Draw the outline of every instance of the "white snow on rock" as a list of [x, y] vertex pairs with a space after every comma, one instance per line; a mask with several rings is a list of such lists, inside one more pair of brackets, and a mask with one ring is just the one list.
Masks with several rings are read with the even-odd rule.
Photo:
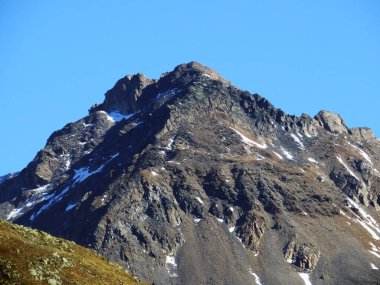
[[373, 251], [378, 252], [380, 252], [380, 248], [377, 248], [372, 242], [368, 243], [371, 245]]
[[115, 123], [119, 122], [124, 119], [128, 119], [132, 117], [135, 114], [132, 114], [124, 115], [116, 111], [111, 111], [113, 112], [108, 113], [104, 111], [99, 111], [99, 113], [104, 114], [106, 117], [108, 121]]
[[312, 285], [311, 281], [310, 280], [310, 274], [308, 273], [298, 272], [298, 273], [302, 279], [304, 281], [305, 285]]
[[318, 160], [317, 162], [314, 158], [309, 157], [308, 160], [310, 162], [318, 164]]
[[166, 264], [169, 264], [176, 267], [177, 265], [175, 261], [175, 257], [173, 256], [166, 256]]
[[64, 154], [60, 155], [60, 160], [63, 164], [64, 162], [65, 167], [65, 171], [66, 171], [70, 168], [71, 162], [71, 158], [70, 154]]
[[283, 160], [283, 157], [278, 153], [274, 151], [271, 151], [281, 160]]
[[372, 165], [373, 165], [373, 163], [368, 154], [358, 147], [354, 145], [349, 142], [347, 142], [349, 145], [359, 152], [362, 157], [368, 162]]
[[109, 160], [108, 160], [94, 171], [90, 172], [88, 167], [84, 168], [80, 168], [79, 170], [74, 170], [75, 174], [73, 178], [72, 179], [72, 184], [66, 187], [58, 194], [52, 194], [47, 197], [43, 199], [49, 201], [44, 205], [36, 212], [31, 215], [29, 219], [30, 221], [34, 221], [34, 219], [44, 211], [51, 207], [53, 205], [61, 200], [65, 194], [77, 184], [80, 183], [92, 175], [101, 172], [106, 164], [108, 164], [108, 163], [119, 155], [119, 153], [115, 153], [117, 154], [111, 155]]
[[266, 149], [267, 147], [267, 145], [265, 143], [263, 144], [258, 143], [250, 139], [241, 133], [237, 130], [233, 128], [230, 128], [233, 130], [239, 135], [244, 143], [250, 146], [254, 146], [262, 149]]
[[174, 272], [171, 272], [177, 269], [177, 264], [175, 260], [175, 257], [173, 256], [166, 256], [166, 265], [172, 268], [169, 269], [168, 267], [168, 272], [170, 277], [178, 277], [178, 274]]
[[344, 166], [351, 176], [352, 176], [356, 179], [359, 180], [359, 178], [354, 174], [352, 170], [348, 167], [340, 156], [336, 156], [338, 161]]
[[340, 214], [344, 216], [350, 220], [351, 220], [353, 219], [346, 214], [345, 213], [344, 211], [340, 210]]
[[168, 150], [172, 150], [172, 146], [175, 140], [175, 136], [171, 138], [170, 138], [168, 143], [166, 147], [164, 147]]
[[380, 258], [380, 254], [377, 253], [377, 252], [370, 250], [369, 251], [369, 252], [378, 258]]
[[65, 210], [67, 212], [71, 210], [76, 207], [77, 203], [73, 204], [68, 204]]
[[364, 211], [361, 206], [360, 206], [353, 200], [347, 197], [348, 202], [351, 208], [354, 208], [358, 210], [360, 214], [363, 218], [360, 217], [353, 212], [353, 213], [357, 218], [354, 220], [358, 223], [371, 235], [373, 239], [378, 240], [380, 240], [380, 228], [375, 219]]
[[254, 276], [256, 285], [262, 285], [262, 284], [258, 275], [255, 273], [253, 271], [250, 267], [249, 270], [249, 271], [252, 276]]
[[230, 227], [228, 229], [230, 233], [234, 232], [235, 228], [234, 226]]
[[219, 221], [217, 222], [223, 223], [224, 221], [224, 220], [220, 218], [215, 218]]
[[379, 270], [379, 268], [375, 265], [372, 263], [370, 263], [371, 269], [375, 270]]
[[280, 148], [282, 152], [286, 157], [287, 159], [292, 160], [293, 160], [293, 155], [284, 148], [281, 146]]
[[29, 219], [30, 221], [34, 221], [34, 219], [44, 211], [51, 207], [53, 205], [57, 202], [61, 200], [64, 195], [71, 189], [71, 186], [69, 186], [65, 188], [57, 195], [53, 194], [49, 196], [49, 199], [46, 199], [48, 202], [40, 208], [37, 212], [32, 214]]
[[290, 258], [286, 259], [286, 262], [290, 264], [295, 263], [295, 260], [294, 260]]
[[108, 160], [103, 164], [93, 171], [89, 171], [89, 167], [85, 167], [78, 169], [74, 169], [75, 173], [74, 178], [73, 176], [74, 184], [79, 183], [85, 180], [89, 177], [97, 173], [103, 172], [102, 171], [103, 169], [108, 163], [119, 155], [119, 153], [115, 153], [117, 154], [111, 156], [109, 160]]
[[201, 204], [205, 204], [204, 203], [201, 198], [197, 196], [198, 197], [195, 197], [197, 201]]
[[159, 174], [157, 172], [153, 171], [151, 171], [151, 174], [154, 176], [158, 176]]
[[83, 122], [83, 126], [86, 127], [92, 127], [95, 125], [91, 123], [85, 124], [87, 123]]
[[229, 210], [232, 212], [234, 212], [234, 208], [233, 207], [229, 207]]
[[202, 220], [199, 218], [194, 218], [194, 221], [196, 224], [200, 222]]
[[46, 193], [49, 189], [51, 185], [52, 184], [46, 184], [46, 185], [30, 190], [25, 190], [25, 192], [30, 192], [31, 194], [28, 198], [20, 207], [16, 208], [9, 212], [6, 218], [6, 220], [13, 220], [25, 213], [25, 209], [26, 210], [34, 205], [47, 199], [51, 196]]
[[302, 142], [299, 137], [292, 133], [290, 135], [294, 141], [298, 144], [300, 149], [305, 149], [305, 148]]
[[311, 138], [312, 137], [306, 130], [304, 133], [306, 137]]
[[171, 89], [161, 93], [158, 93], [155, 98], [157, 100], [161, 99], [162, 98], [167, 96], [168, 95], [174, 95], [178, 93], [180, 91], [176, 88], [172, 89]]

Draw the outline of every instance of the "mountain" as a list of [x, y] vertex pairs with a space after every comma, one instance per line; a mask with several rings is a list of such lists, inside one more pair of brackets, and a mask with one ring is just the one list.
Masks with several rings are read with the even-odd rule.
[[118, 263], [140, 279], [158, 284], [378, 284], [380, 279], [380, 214], [380, 142], [368, 128], [349, 128], [339, 115], [323, 110], [313, 118], [305, 114], [300, 117], [288, 115], [261, 96], [240, 90], [210, 68], [193, 62], [177, 66], [173, 71], [164, 74], [156, 81], [139, 74], [122, 78], [106, 93], [104, 102], [90, 108], [88, 116], [53, 133], [31, 163], [17, 175], [0, 183], [0, 216], [16, 223], [39, 229], [90, 248]]
[[0, 284], [47, 284], [51, 285], [70, 284], [122, 284], [129, 285], [142, 283], [138, 282], [119, 266], [111, 263], [91, 250], [83, 248], [71, 242], [53, 237], [46, 233], [10, 223], [5, 221], [0, 221]]

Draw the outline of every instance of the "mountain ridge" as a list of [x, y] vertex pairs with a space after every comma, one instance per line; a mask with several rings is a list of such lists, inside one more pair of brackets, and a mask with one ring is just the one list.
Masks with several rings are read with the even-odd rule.
[[[104, 102], [91, 108], [88, 116], [52, 134], [45, 147], [19, 175], [0, 184], [0, 215], [17, 223], [28, 225], [92, 248], [124, 266], [141, 279], [158, 284], [246, 284], [259, 281], [265, 284], [302, 284], [304, 278], [308, 278], [315, 284], [375, 284], [379, 276], [375, 269], [379, 250], [379, 172], [380, 142], [368, 128], [348, 128], [340, 115], [321, 110], [314, 118], [304, 114], [299, 117], [286, 114], [259, 95], [238, 89], [212, 70], [196, 62], [178, 65], [173, 71], [151, 80], [140, 74], [123, 77], [106, 93]], [[52, 217], [62, 224], [61, 228], [51, 222]], [[357, 275], [366, 271], [365, 277]]]

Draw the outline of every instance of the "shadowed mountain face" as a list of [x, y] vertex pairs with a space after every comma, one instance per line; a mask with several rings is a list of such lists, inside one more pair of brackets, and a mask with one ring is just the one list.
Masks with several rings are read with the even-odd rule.
[[0, 213], [3, 218], [66, 238], [93, 249], [123, 266], [140, 279], [157, 284], [328, 284], [378, 284], [380, 261], [380, 142], [368, 128], [348, 128], [339, 115], [322, 110], [314, 119], [307, 115], [289, 116], [260, 96], [238, 89], [212, 70], [197, 63], [179, 65], [171, 72], [163, 74], [159, 80], [150, 80], [139, 74], [121, 79], [107, 92], [103, 103], [92, 107], [88, 116], [52, 134], [45, 147], [26, 168], [17, 175], [3, 180], [0, 186]]

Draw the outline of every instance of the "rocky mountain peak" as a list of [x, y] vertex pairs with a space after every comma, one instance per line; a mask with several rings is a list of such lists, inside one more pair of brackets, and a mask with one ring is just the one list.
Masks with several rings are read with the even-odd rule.
[[346, 134], [348, 133], [348, 128], [345, 123], [342, 117], [338, 114], [336, 114], [332, 112], [324, 110], [321, 110], [315, 117], [319, 124], [327, 130], [333, 133], [337, 133]]
[[107, 91], [105, 95], [105, 101], [100, 105], [96, 105], [89, 111], [91, 112], [99, 110], [103, 110], [109, 112], [116, 111], [124, 114], [128, 114], [136, 112], [139, 108], [138, 103], [144, 89], [148, 86], [156, 82], [156, 80], [148, 79], [143, 74], [139, 73], [134, 75], [128, 75], [121, 79], [117, 81], [113, 88]]
[[209, 79], [218, 81], [225, 85], [229, 85], [231, 84], [215, 71], [208, 67], [196, 62], [191, 62], [184, 64], [178, 65], [173, 71], [164, 73], [161, 75], [159, 80], [146, 78], [143, 74], [128, 75], [117, 81], [113, 88], [107, 91], [105, 95], [105, 99], [103, 103], [99, 105], [95, 105], [90, 109], [90, 113], [101, 110], [108, 112], [118, 112], [124, 114], [130, 114], [135, 113], [156, 99], [157, 93], [164, 93], [171, 89], [179, 89], [200, 79]]
[[190, 76], [197, 77], [195, 76], [202, 75], [208, 77], [214, 80], [218, 80], [225, 83], [228, 83], [221, 75], [212, 69], [197, 62], [192, 61], [194, 62], [191, 62], [179, 65], [170, 73], [169, 73], [172, 77], [176, 79], [179, 78], [183, 78], [185, 77]]
[[92, 108], [89, 115], [52, 134], [45, 147], [28, 166], [17, 175], [0, 183], [0, 215], [9, 220], [43, 230], [92, 248], [125, 267], [140, 278], [154, 284], [260, 284], [302, 284], [302, 278], [313, 284], [375, 284], [380, 278], [378, 270], [380, 247], [380, 144], [368, 128], [349, 129], [338, 114], [322, 111], [313, 118], [305, 114], [300, 117], [288, 115], [264, 98], [232, 86], [213, 70], [195, 62], [178, 65], [173, 71], [163, 74], [159, 80], [150, 80], [139, 74], [122, 78], [107, 92], [104, 103]]

